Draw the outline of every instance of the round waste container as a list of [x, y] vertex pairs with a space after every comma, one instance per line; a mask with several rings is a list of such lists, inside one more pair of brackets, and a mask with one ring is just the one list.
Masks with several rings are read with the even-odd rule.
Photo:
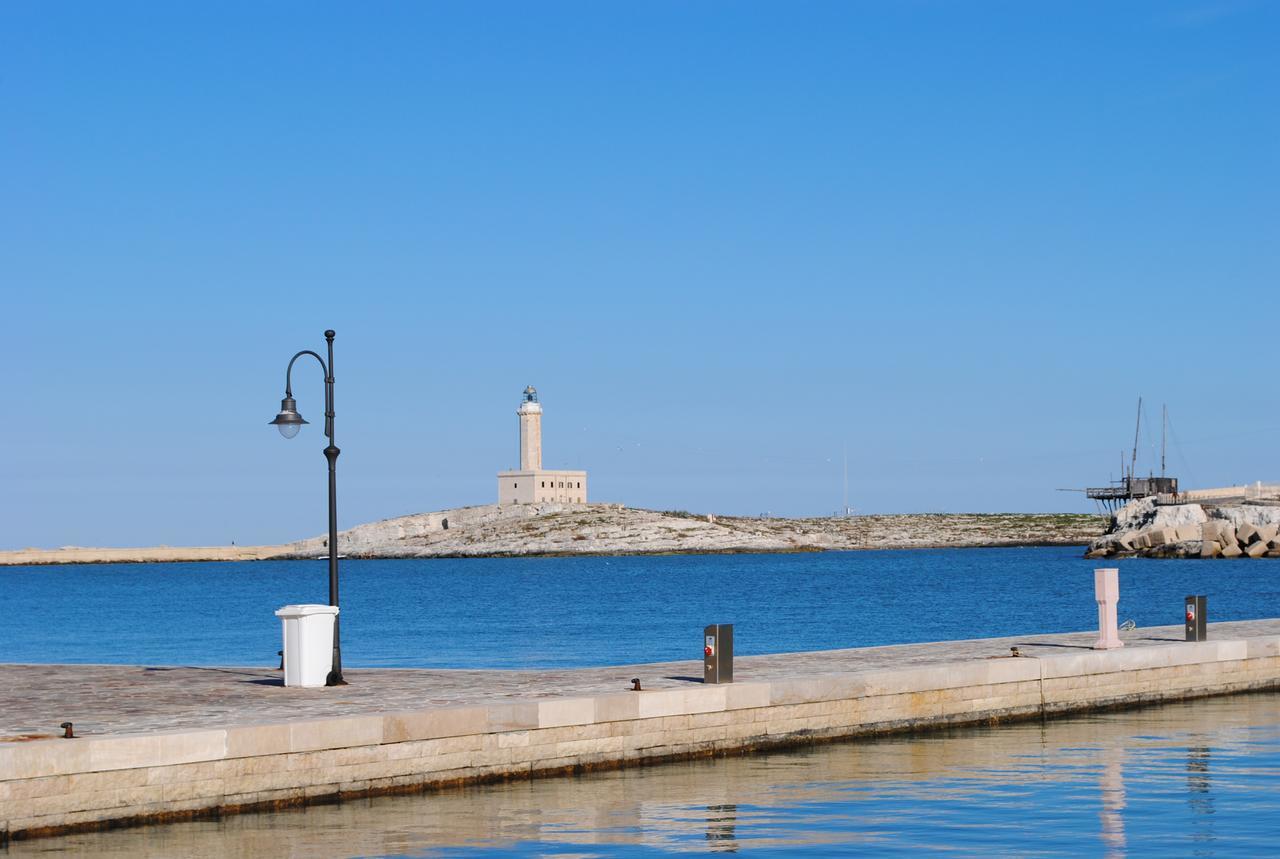
[[283, 627], [284, 685], [289, 686], [314, 687], [324, 686], [333, 664], [333, 639], [335, 619], [339, 612], [338, 607], [318, 604], [286, 605], [274, 613], [281, 618]]

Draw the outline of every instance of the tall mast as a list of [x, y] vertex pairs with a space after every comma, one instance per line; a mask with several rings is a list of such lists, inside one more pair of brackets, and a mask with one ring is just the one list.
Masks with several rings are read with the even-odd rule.
[[1161, 477], [1165, 478], [1166, 454], [1167, 411], [1167, 404], [1162, 405], [1162, 436], [1161, 459]]
[[843, 480], [843, 506], [841, 515], [847, 517], [849, 512], [848, 497], [848, 471], [847, 448], [847, 442], [843, 450], [843, 461], [844, 465]]
[[1135, 429], [1135, 437], [1129, 474], [1131, 479], [1136, 472], [1136, 458], [1138, 445], [1142, 408], [1142, 397], [1140, 396], [1138, 401], [1137, 418]]

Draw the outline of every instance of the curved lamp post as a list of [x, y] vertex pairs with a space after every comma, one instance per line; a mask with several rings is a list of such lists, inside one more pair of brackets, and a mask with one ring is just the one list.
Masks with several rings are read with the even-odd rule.
[[[340, 450], [334, 445], [334, 419], [333, 330], [326, 330], [324, 334], [328, 348], [328, 363], [316, 352], [305, 350], [296, 353], [289, 362], [286, 372], [286, 387], [279, 414], [268, 424], [275, 425], [285, 439], [293, 438], [307, 422], [298, 412], [291, 388], [291, 368], [300, 356], [309, 355], [317, 360], [325, 374], [325, 433], [329, 442], [323, 452], [328, 462], [329, 570], [329, 604], [335, 607], [339, 605], [336, 496], [336, 463]], [[334, 616], [332, 667], [326, 679], [326, 686], [347, 685], [342, 674], [339, 628], [340, 617]]]

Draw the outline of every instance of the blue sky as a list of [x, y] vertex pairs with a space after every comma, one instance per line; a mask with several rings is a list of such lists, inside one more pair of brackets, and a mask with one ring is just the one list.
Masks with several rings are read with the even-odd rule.
[[61, 4], [13, 2], [0, 6], [0, 288], [3, 292], [0, 546], [257, 543], [312, 536], [326, 527], [319, 370], [301, 364], [294, 389], [310, 427], [287, 443], [270, 428], [288, 357], [336, 328], [340, 524], [494, 500], [494, 472], [515, 463], [518, 393], [532, 382], [545, 405], [545, 464], [590, 469], [593, 498], [650, 508], [818, 516], [841, 506], [841, 450], [848, 448], [850, 503], [861, 512], [1090, 510], [1083, 498], [1055, 491], [1116, 477], [1140, 394], [1153, 421], [1138, 466], [1158, 468], [1158, 407], [1168, 403], [1177, 440], [1169, 464], [1186, 486], [1280, 479], [1276, 341], [1280, 262], [1280, 5], [1257, 2], [1089, 3], [391, 3]]

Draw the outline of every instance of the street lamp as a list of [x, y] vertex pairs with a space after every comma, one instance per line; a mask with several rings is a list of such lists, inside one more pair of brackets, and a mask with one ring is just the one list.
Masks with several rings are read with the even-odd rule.
[[[270, 425], [275, 425], [285, 439], [290, 439], [297, 435], [303, 425], [308, 423], [298, 412], [291, 388], [291, 371], [296, 360], [303, 355], [310, 355], [318, 361], [325, 374], [325, 434], [330, 442], [323, 452], [328, 462], [329, 570], [329, 604], [336, 608], [339, 604], [336, 494], [336, 463], [340, 450], [334, 445], [334, 401], [333, 350], [334, 330], [326, 330], [324, 334], [328, 348], [328, 363], [315, 352], [308, 350], [299, 351], [289, 362], [286, 372], [286, 388], [280, 411]], [[340, 617], [334, 616], [332, 666], [326, 680], [326, 686], [347, 685], [342, 673], [339, 627]]]

